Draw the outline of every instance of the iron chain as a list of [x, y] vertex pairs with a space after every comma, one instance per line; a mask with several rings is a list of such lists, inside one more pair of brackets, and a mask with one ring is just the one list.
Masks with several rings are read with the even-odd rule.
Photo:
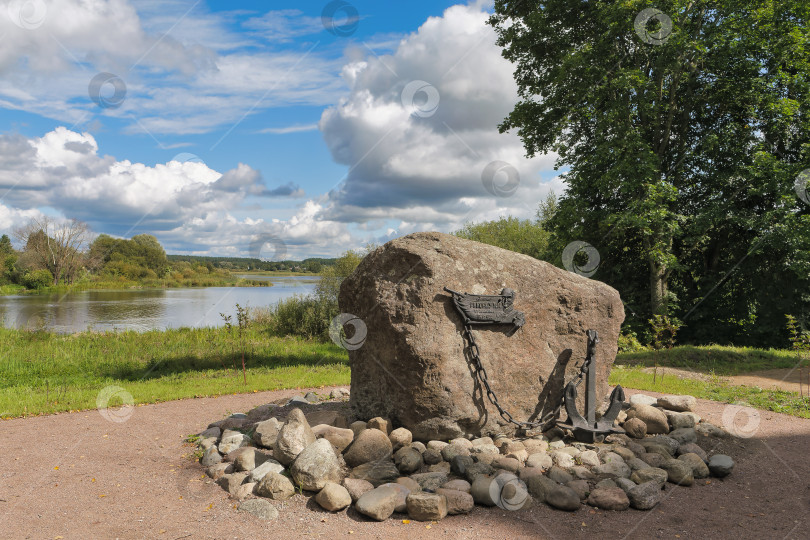
[[[525, 430], [541, 427], [541, 431], [544, 431], [557, 420], [565, 400], [564, 393], [555, 409], [548, 413], [538, 421], [532, 422], [524, 422], [515, 420], [513, 416], [501, 406], [496, 395], [490, 386], [487, 373], [480, 359], [480, 352], [469, 324], [464, 324], [464, 335], [468, 342], [468, 348], [475, 372], [475, 376], [479, 380], [487, 395], [488, 399], [497, 410], [502, 419]], [[586, 360], [581, 367], [580, 371], [576, 377], [575, 388], [579, 386], [582, 381], [588, 366], [588, 361]]]

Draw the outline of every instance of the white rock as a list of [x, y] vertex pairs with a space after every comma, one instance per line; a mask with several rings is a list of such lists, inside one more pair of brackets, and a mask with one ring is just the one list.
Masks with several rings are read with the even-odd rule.
[[661, 408], [680, 412], [693, 410], [698, 402], [695, 397], [687, 395], [668, 395], [658, 398], [657, 403]]
[[597, 452], [593, 450], [586, 450], [588, 451], [581, 452], [578, 456], [579, 462], [586, 466], [593, 467], [600, 465], [600, 461]]
[[551, 453], [552, 461], [553, 459], [554, 464], [563, 469], [569, 469], [576, 465], [573, 457], [568, 453], [557, 450]]
[[259, 482], [267, 473], [271, 472], [280, 473], [284, 470], [284, 466], [272, 459], [269, 459], [249, 472], [248, 482]]
[[643, 394], [635, 394], [629, 397], [629, 401], [630, 405], [641, 404], [653, 406], [657, 404], [658, 399], [652, 396], [647, 395]]
[[544, 470], [549, 469], [553, 465], [553, 461], [552, 457], [544, 452], [537, 452], [539, 453], [532, 454], [527, 458], [526, 465], [528, 467], [538, 467]]
[[224, 455], [229, 453], [234, 450], [249, 445], [250, 443], [250, 437], [240, 432], [230, 430], [226, 430], [223, 434], [218, 447], [219, 452]]
[[426, 448], [430, 450], [435, 450], [439, 452], [444, 448], [450, 444], [443, 441], [433, 440], [427, 443]]

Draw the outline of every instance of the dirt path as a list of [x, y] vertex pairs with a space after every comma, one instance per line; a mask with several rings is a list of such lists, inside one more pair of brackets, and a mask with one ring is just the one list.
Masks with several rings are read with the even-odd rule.
[[[782, 368], [767, 370], [755, 371], [740, 375], [719, 377], [719, 379], [735, 386], [750, 386], [765, 389], [775, 389], [798, 393], [803, 393], [806, 397], [810, 391], [810, 369], [806, 368], [801, 369], [795, 368]], [[683, 368], [663, 367], [659, 366], [656, 373], [660, 376], [676, 376], [680, 378], [691, 378], [710, 382], [713, 378], [707, 374]], [[656, 368], [646, 367], [641, 370], [651, 374]]]
[[[280, 518], [274, 522], [262, 522], [251, 516], [237, 513], [224, 491], [204, 478], [200, 467], [182, 456], [192, 450], [182, 442], [186, 435], [203, 429], [213, 419], [299, 392], [284, 391], [170, 402], [136, 408], [128, 422], [112, 423], [93, 411], [0, 422], [0, 438], [5, 452], [0, 477], [0, 538], [70, 539], [77, 538], [239, 539], [320, 537], [423, 538], [735, 538], [805, 538], [809, 537], [810, 487], [806, 479], [810, 476], [810, 421], [762, 411], [754, 438], [723, 442], [718, 449], [737, 460], [737, 468], [729, 478], [687, 488], [668, 487], [667, 497], [654, 511], [601, 512], [585, 507], [572, 514], [553, 510], [543, 504], [519, 512], [477, 507], [469, 516], [452, 516], [436, 524], [402, 523], [403, 515], [383, 523], [370, 522], [353, 511], [331, 514], [318, 510], [314, 502], [301, 495], [283, 505], [279, 504]], [[700, 400], [697, 413], [722, 426], [725, 405]]]

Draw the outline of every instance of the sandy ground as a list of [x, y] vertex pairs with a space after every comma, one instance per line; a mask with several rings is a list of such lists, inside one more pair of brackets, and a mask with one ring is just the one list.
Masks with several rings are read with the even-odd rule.
[[451, 516], [437, 523], [402, 523], [407, 516], [396, 514], [385, 523], [371, 522], [352, 510], [334, 514], [321, 511], [311, 498], [300, 495], [278, 506], [280, 519], [269, 523], [236, 511], [234, 501], [203, 475], [201, 467], [186, 457], [194, 449], [183, 442], [186, 435], [202, 430], [210, 421], [300, 392], [286, 391], [177, 401], [134, 408], [128, 421], [117, 423], [104, 418], [97, 410], [0, 422], [0, 437], [5, 453], [0, 476], [0, 538], [70, 539], [85, 538], [231, 539], [324, 537], [417, 538], [600, 538], [810, 538], [810, 458], [810, 421], [763, 411], [742, 411], [701, 399], [696, 412], [718, 425], [734, 423], [751, 438], [723, 440], [714, 451], [730, 454], [738, 463], [732, 476], [689, 487], [667, 487], [666, 498], [654, 511], [604, 512], [585, 507], [574, 513], [559, 512], [542, 504], [517, 512], [478, 507], [468, 516]]

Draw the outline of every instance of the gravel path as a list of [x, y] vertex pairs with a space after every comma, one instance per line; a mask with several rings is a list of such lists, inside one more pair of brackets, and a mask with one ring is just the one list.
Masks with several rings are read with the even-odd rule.
[[[692, 487], [668, 487], [668, 497], [653, 511], [603, 512], [584, 507], [572, 514], [553, 510], [543, 504], [519, 512], [477, 507], [469, 516], [452, 516], [438, 523], [402, 523], [403, 515], [383, 523], [370, 522], [353, 511], [332, 514], [319, 510], [313, 499], [299, 495], [279, 507], [280, 519], [268, 523], [238, 512], [225, 492], [205, 478], [200, 467], [184, 456], [193, 451], [182, 439], [231, 412], [246, 411], [254, 406], [302, 392], [282, 391], [178, 401], [137, 407], [127, 422], [117, 423], [105, 419], [97, 410], [0, 422], [0, 436], [6, 453], [0, 476], [0, 538], [72, 539], [79, 538], [237, 539], [363, 536], [373, 538], [591, 538], [809, 538], [810, 501], [810, 421], [760, 410], [756, 415], [737, 414], [738, 426], [756, 427], [753, 438], [723, 441], [716, 451], [729, 454], [738, 462], [731, 477]], [[700, 400], [697, 412], [717, 425], [723, 425], [724, 404]]]

